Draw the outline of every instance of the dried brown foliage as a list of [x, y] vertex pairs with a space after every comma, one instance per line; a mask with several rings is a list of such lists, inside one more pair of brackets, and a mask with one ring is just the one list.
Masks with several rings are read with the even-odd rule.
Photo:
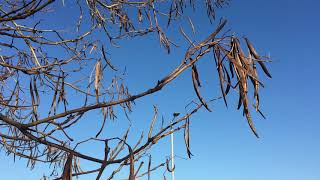
[[[152, 146], [163, 138], [177, 131], [183, 130], [187, 154], [191, 158], [189, 118], [201, 108], [211, 111], [210, 104], [213, 100], [205, 99], [201, 93], [201, 72], [196, 63], [206, 60], [205, 56], [210, 55], [215, 59], [217, 72], [221, 91], [221, 95], [227, 107], [227, 98], [232, 88], [239, 96], [238, 109], [242, 108], [244, 114], [253, 133], [259, 137], [251, 116], [251, 107], [250, 94], [252, 90], [255, 103], [254, 109], [263, 116], [259, 108], [259, 87], [264, 87], [258, 76], [260, 71], [256, 64], [260, 66], [265, 75], [272, 78], [264, 63], [266, 59], [257, 53], [252, 43], [246, 38], [240, 38], [228, 35], [225, 30], [226, 20], [216, 21], [216, 9], [226, 5], [230, 2], [226, 0], [204, 0], [201, 5], [206, 9], [208, 19], [217, 25], [213, 32], [200, 42], [194, 40], [180, 27], [180, 34], [190, 46], [187, 50], [179, 65], [163, 78], [157, 81], [156, 85], [136, 94], [131, 94], [122, 77], [116, 74], [119, 68], [113, 64], [105, 48], [106, 44], [94, 38], [97, 32], [103, 31], [104, 35], [108, 38], [109, 45], [118, 47], [117, 42], [123, 39], [129, 40], [137, 36], [157, 35], [160, 44], [169, 54], [172, 50], [172, 42], [166, 34], [167, 29], [186, 19], [193, 33], [197, 32], [191, 18], [185, 18], [185, 12], [187, 8], [196, 9], [196, 0], [150, 1], [89, 0], [83, 1], [63, 1], [67, 7], [70, 3], [78, 7], [79, 18], [75, 26], [78, 31], [74, 35], [66, 36], [60, 29], [48, 28], [43, 28], [40, 21], [35, 22], [31, 19], [35, 16], [44, 16], [56, 8], [62, 6], [61, 1], [53, 0], [36, 0], [32, 1], [22, 0], [9, 1], [5, 0], [0, 2], [0, 78], [1, 82], [0, 105], [0, 133], [1, 141], [0, 146], [4, 154], [27, 159], [29, 167], [34, 167], [37, 162], [50, 164], [53, 170], [50, 176], [60, 179], [70, 179], [74, 176], [95, 173], [97, 180], [101, 178], [106, 168], [112, 166], [114, 172], [106, 175], [108, 180], [114, 178], [116, 174], [128, 167], [128, 179], [132, 180], [144, 176], [150, 178], [152, 172], [161, 168], [173, 171], [175, 167], [169, 167], [170, 158], [159, 164], [154, 166], [149, 151]], [[116, 119], [119, 107], [126, 116], [133, 110], [134, 101], [157, 92], [191, 68], [191, 78], [197, 99], [191, 103], [197, 105], [185, 114], [174, 113], [174, 120], [160, 128], [154, 127], [158, 119], [158, 109], [154, 106], [154, 116], [150, 122], [147, 139], [142, 135], [134, 145], [128, 142], [129, 130], [122, 136], [116, 137], [106, 137], [102, 135], [107, 119]], [[98, 131], [90, 138], [78, 140], [70, 135], [70, 130], [78, 124], [89, 112], [101, 111], [101, 125]], [[104, 144], [104, 157], [98, 157], [81, 152], [78, 147], [91, 142]], [[97, 169], [83, 171], [80, 161], [85, 160], [97, 164]], [[73, 102], [72, 94], [77, 94], [78, 103]], [[114, 76], [105, 76], [105, 71], [114, 73]], [[113, 165], [120, 165], [116, 169]], [[80, 101], [83, 105], [79, 106]]]

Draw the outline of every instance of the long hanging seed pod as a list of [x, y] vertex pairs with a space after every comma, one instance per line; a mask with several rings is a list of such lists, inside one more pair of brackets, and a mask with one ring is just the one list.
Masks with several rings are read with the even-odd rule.
[[251, 115], [249, 110], [249, 106], [248, 97], [243, 93], [245, 97], [243, 99], [243, 103], [244, 113], [248, 122], [249, 126], [256, 137], [259, 138], [259, 136], [255, 127], [253, 123]]
[[36, 102], [34, 95], [34, 91], [32, 86], [32, 82], [30, 80], [29, 88], [30, 92], [31, 100], [33, 111], [34, 119], [32, 119], [36, 121], [38, 118], [37, 112], [37, 108], [38, 104]]
[[217, 62], [217, 66], [219, 78], [220, 84], [221, 92], [223, 96], [224, 104], [225, 102], [226, 107], [228, 107], [226, 98], [226, 94], [224, 88], [224, 82], [225, 80], [223, 72], [223, 66], [221, 57], [219, 48], [217, 47], [214, 52], [214, 56]]
[[59, 92], [60, 77], [59, 77], [56, 82], [56, 84], [54, 90], [54, 94], [50, 109], [49, 113], [49, 117], [53, 111], [53, 114], [56, 114], [57, 102], [56, 98], [57, 99], [58, 90]]
[[195, 64], [192, 68], [192, 70], [194, 73], [195, 79], [197, 83], [198, 86], [201, 87], [201, 83], [199, 79], [199, 75]]
[[95, 66], [95, 79], [94, 84], [96, 96], [97, 102], [99, 102], [99, 88], [100, 82], [102, 75], [101, 62], [100, 60], [98, 61], [97, 62]]
[[224, 50], [222, 49], [223, 51], [227, 56], [231, 63], [232, 63], [236, 73], [238, 81], [239, 93], [239, 97], [238, 110], [243, 104], [243, 112], [252, 131], [255, 135], [257, 137], [259, 137], [253, 123], [252, 118], [250, 114], [249, 107], [249, 100], [247, 94], [248, 90], [247, 79], [248, 75], [250, 78], [250, 74], [246, 68], [245, 70], [245, 65], [241, 61], [239, 57], [239, 48], [242, 48], [238, 46], [237, 45], [236, 40], [233, 36], [231, 39], [231, 47], [232, 47], [230, 51]]
[[186, 122], [184, 132], [184, 138], [187, 151], [188, 157], [191, 158], [192, 154], [190, 148], [190, 126], [189, 128], [190, 121], [188, 117], [186, 120]]
[[205, 108], [210, 112], [212, 112], [212, 111], [208, 106], [208, 105], [202, 97], [200, 93], [199, 86], [198, 87], [199, 79], [197, 79], [198, 77], [196, 74], [197, 71], [195, 66], [193, 66], [192, 69], [192, 80], [194, 89], [198, 98]]
[[225, 91], [226, 96], [229, 92], [231, 87], [231, 79], [227, 70], [225, 66], [223, 66], [225, 74], [226, 74], [227, 78], [227, 86], [225, 90]]
[[259, 96], [258, 92], [259, 88], [259, 84], [258, 80], [256, 80], [258, 77], [256, 76], [258, 76], [256, 68], [256, 65], [254, 60], [252, 60], [252, 58], [251, 54], [249, 54], [249, 58], [252, 64], [252, 70], [253, 68], [252, 72], [255, 77], [256, 79], [255, 79], [251, 78], [251, 81], [254, 87], [254, 98], [256, 102], [255, 108], [257, 112], [258, 110], [259, 112]]
[[34, 90], [36, 97], [36, 101], [38, 105], [40, 103], [40, 99], [37, 87], [36, 79], [34, 77], [33, 79], [33, 84]]
[[253, 56], [258, 62], [264, 72], [268, 77], [272, 78], [272, 77], [265, 65], [261, 60], [260, 56], [258, 54], [251, 43], [248, 39], [249, 38], [245, 38], [248, 48], [250, 52]]

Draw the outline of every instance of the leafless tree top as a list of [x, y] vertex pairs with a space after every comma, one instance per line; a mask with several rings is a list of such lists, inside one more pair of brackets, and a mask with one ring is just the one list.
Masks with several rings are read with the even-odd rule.
[[[132, 180], [139, 177], [148, 176], [154, 171], [164, 166], [168, 172], [174, 167], [169, 167], [170, 158], [157, 165], [152, 165], [150, 148], [161, 139], [176, 131], [183, 131], [188, 156], [191, 156], [189, 141], [189, 124], [191, 116], [201, 108], [211, 111], [210, 104], [217, 99], [222, 99], [227, 107], [227, 96], [232, 89], [239, 97], [237, 109], [241, 108], [254, 135], [258, 136], [251, 117], [251, 110], [257, 111], [264, 117], [259, 108], [259, 87], [264, 87], [258, 76], [261, 70], [265, 76], [272, 78], [265, 65], [267, 58], [259, 55], [250, 41], [246, 38], [239, 38], [225, 29], [227, 20], [216, 18], [216, 10], [229, 4], [228, 0], [213, 0], [195, 1], [175, 0], [171, 1], [161, 0], [157, 1], [153, 0], [132, 1], [122, 0], [66, 0], [3, 0], [0, 4], [0, 78], [1, 82], [0, 105], [0, 124], [1, 148], [3, 153], [27, 159], [29, 167], [34, 167], [37, 162], [52, 164], [52, 173], [47, 175], [59, 179], [70, 179], [74, 176], [93, 173], [100, 179], [106, 167], [117, 164], [112, 173], [105, 176], [110, 180], [125, 167], [129, 167], [128, 179]], [[121, 67], [115, 66], [110, 56], [111, 52], [107, 52], [107, 47], [121, 47], [117, 44], [122, 41], [129, 41], [136, 37], [146, 38], [157, 37], [160, 45], [169, 53], [177, 46], [166, 33], [171, 28], [179, 29], [178, 35], [184, 38], [188, 46], [183, 57], [176, 60], [181, 62], [161, 79], [155, 79], [155, 85], [137, 93], [131, 93], [122, 76]], [[124, 135], [113, 137], [105, 137], [102, 133], [108, 119], [116, 119], [119, 112], [127, 116], [133, 111], [135, 100], [148, 96], [160, 91], [188, 69], [192, 71], [191, 78], [193, 83], [195, 98], [187, 107], [194, 107], [185, 114], [174, 113], [171, 123], [165, 123], [159, 128], [155, 127], [158, 116], [158, 109], [154, 106], [154, 117], [150, 117], [150, 129], [134, 144], [128, 142], [129, 128]], [[210, 56], [214, 59], [220, 85], [221, 97], [214, 99], [206, 99], [201, 94], [201, 82], [199, 76], [201, 72], [197, 67], [197, 62], [207, 60], [206, 56]], [[91, 112], [99, 112], [99, 128], [92, 137], [79, 140], [69, 135], [71, 129]], [[204, 11], [209, 21], [216, 26], [210, 35], [198, 42], [189, 34], [197, 32], [193, 22], [186, 12], [195, 10]], [[79, 151], [79, 145], [84, 146], [90, 142], [104, 145], [102, 158]], [[68, 22], [51, 16], [60, 8], [77, 7], [68, 13], [76, 17], [76, 22]], [[88, 170], [80, 165], [80, 160], [85, 160], [96, 164], [96, 169]], [[66, 29], [60, 29], [64, 23], [73, 28], [72, 32], [66, 34]], [[253, 103], [248, 97], [253, 94]], [[106, 40], [101, 40], [101, 33]], [[147, 68], [142, 66], [137, 71]]]

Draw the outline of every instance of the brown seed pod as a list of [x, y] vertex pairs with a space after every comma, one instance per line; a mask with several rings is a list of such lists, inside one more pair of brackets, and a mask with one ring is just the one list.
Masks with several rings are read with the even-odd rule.
[[198, 98], [205, 108], [210, 112], [212, 112], [212, 111], [208, 106], [207, 104], [202, 97], [200, 93], [200, 92], [197, 79], [196, 78], [196, 73], [193, 67], [192, 69], [192, 80], [194, 89]]
[[95, 66], [95, 79], [94, 84], [96, 95], [96, 96], [98, 102], [99, 94], [99, 88], [100, 82], [102, 75], [101, 62], [100, 60], [98, 61], [97, 62]]

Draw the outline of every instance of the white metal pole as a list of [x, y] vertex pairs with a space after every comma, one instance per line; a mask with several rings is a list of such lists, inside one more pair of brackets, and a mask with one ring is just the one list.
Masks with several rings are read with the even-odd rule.
[[[172, 180], [174, 180], [174, 173], [175, 169], [173, 169], [174, 167], [174, 144], [173, 133], [171, 133], [171, 168], [174, 170], [171, 172], [172, 178]], [[171, 129], [172, 130], [173, 130], [172, 126]]]

